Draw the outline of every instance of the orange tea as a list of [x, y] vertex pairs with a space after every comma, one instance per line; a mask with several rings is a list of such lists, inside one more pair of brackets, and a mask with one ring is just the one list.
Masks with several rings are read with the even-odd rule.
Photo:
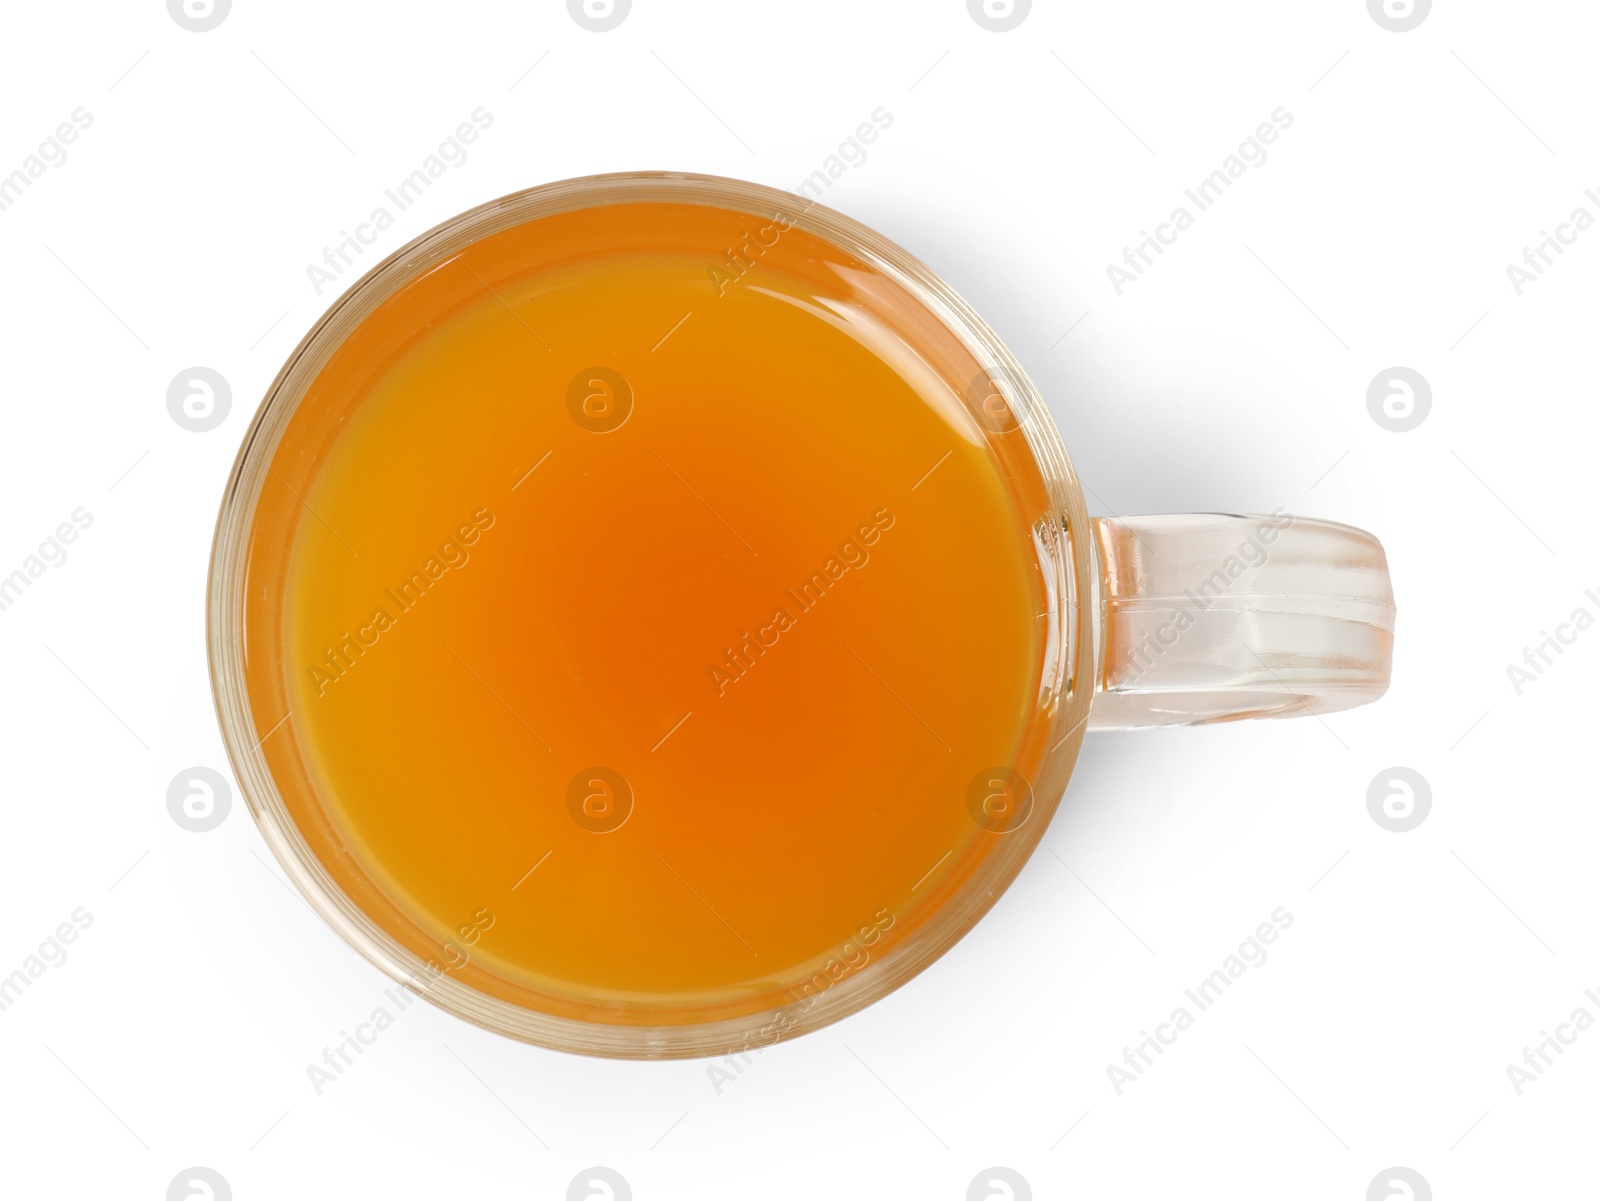
[[791, 214], [652, 201], [601, 205], [516, 224], [446, 253], [353, 326], [317, 376], [272, 454], [249, 545], [248, 688], [258, 734], [292, 815], [323, 866], [370, 919], [438, 972], [537, 1010], [656, 1025], [806, 1001], [908, 937], [988, 856], [998, 831], [1027, 818], [1024, 774], [1040, 755], [1050, 604], [1027, 512], [1039, 509], [1037, 468], [969, 350], [884, 271], [795, 226]]

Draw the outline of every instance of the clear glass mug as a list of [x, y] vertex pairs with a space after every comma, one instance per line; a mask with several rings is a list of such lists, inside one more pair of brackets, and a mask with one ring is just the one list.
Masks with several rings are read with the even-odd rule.
[[[1346, 526], [1282, 514], [1092, 517], [1043, 398], [999, 338], [949, 286], [903, 249], [841, 214], [773, 189], [723, 178], [651, 172], [570, 179], [502, 198], [451, 219], [396, 252], [353, 286], [308, 333], [272, 384], [245, 438], [221, 505], [208, 584], [208, 651], [220, 728], [242, 792], [271, 850], [304, 898], [352, 947], [389, 976], [451, 1013], [510, 1037], [572, 1052], [638, 1058], [683, 1057], [749, 1050], [835, 1022], [899, 987], [943, 954], [983, 916], [1035, 850], [1061, 798], [1086, 731], [1326, 713], [1372, 701], [1388, 687], [1394, 611], [1384, 552], [1373, 536]], [[257, 505], [277, 446], [312, 382], [347, 336], [388, 297], [480, 240], [529, 221], [599, 205], [642, 202], [708, 205], [768, 221], [776, 214], [878, 272], [934, 319], [951, 347], [980, 366], [973, 402], [984, 427], [1006, 431], [1005, 453], [1026, 456], [1044, 483], [1027, 518], [1048, 604], [1035, 753], [1021, 794], [1010, 780], [996, 779], [982, 806], [992, 846], [975, 871], [943, 894], [911, 934], [816, 975], [814, 985], [782, 987], [739, 1006], [627, 1014], [537, 1003], [466, 971], [441, 970], [425, 938], [399, 938], [358, 904], [378, 887], [321, 832], [301, 828], [290, 812], [310, 784], [272, 766], [262, 746], [279, 728], [253, 711], [245, 670], [250, 647], [245, 600]]]

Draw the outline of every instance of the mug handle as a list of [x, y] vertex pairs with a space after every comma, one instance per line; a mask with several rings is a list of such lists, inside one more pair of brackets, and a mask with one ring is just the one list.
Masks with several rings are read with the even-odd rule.
[[1269, 515], [1206, 514], [1093, 518], [1093, 528], [1096, 679], [1087, 727], [1105, 730], [1327, 713], [1367, 703], [1386, 692], [1390, 676], [1395, 609], [1384, 551], [1374, 536], [1349, 526], [1280, 513]]

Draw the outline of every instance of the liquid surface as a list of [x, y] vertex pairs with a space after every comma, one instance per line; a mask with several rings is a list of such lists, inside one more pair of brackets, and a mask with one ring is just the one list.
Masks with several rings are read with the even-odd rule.
[[916, 342], [934, 319], [885, 301], [866, 268], [801, 231], [765, 227], [777, 241], [744, 264], [724, 252], [768, 219], [693, 206], [617, 206], [521, 227], [448, 260], [371, 318], [306, 400], [308, 432], [279, 449], [257, 522], [294, 531], [272, 619], [282, 652], [249, 668], [274, 681], [292, 717], [283, 746], [318, 806], [297, 819], [371, 884], [357, 899], [383, 927], [421, 931], [438, 969], [492, 977], [537, 1005], [607, 1007], [620, 1019], [731, 1004], [866, 961], [916, 929], [942, 878], [968, 864], [981, 836], [968, 799], [975, 775], [1012, 763], [1037, 710], [1045, 596], [1013, 490], [960, 389]]

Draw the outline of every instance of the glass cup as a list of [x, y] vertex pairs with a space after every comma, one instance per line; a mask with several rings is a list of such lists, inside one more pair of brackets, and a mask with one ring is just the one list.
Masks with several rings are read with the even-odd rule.
[[[246, 435], [220, 507], [208, 587], [208, 651], [219, 725], [242, 792], [266, 841], [297, 890], [348, 943], [387, 975], [453, 1014], [510, 1037], [573, 1052], [640, 1059], [744, 1052], [835, 1022], [909, 981], [971, 929], [1021, 870], [1054, 815], [1086, 731], [1326, 713], [1372, 701], [1388, 687], [1394, 610], [1384, 553], [1373, 536], [1347, 526], [1283, 514], [1092, 517], [1043, 399], [1001, 340], [949, 286], [899, 246], [839, 213], [776, 190], [731, 179], [646, 171], [573, 179], [504, 197], [452, 218], [391, 255], [348, 290], [302, 340], [271, 386]], [[935, 323], [949, 354], [977, 366], [965, 399], [1002, 456], [1024, 457], [1040, 481], [1025, 515], [1047, 601], [1044, 662], [1026, 778], [1001, 770], [978, 794], [974, 820], [993, 843], [977, 869], [928, 899], [929, 911], [910, 935], [892, 942], [864, 929], [802, 989], [788, 985], [739, 1005], [618, 1014], [598, 1006], [545, 1005], [453, 963], [451, 944], [398, 935], [369, 916], [382, 889], [315, 824], [302, 819], [316, 804], [309, 781], [270, 763], [264, 744], [279, 731], [270, 715], [254, 713], [246, 673], [247, 655], [273, 654], [272, 636], [246, 627], [246, 588], [270, 586], [248, 576], [258, 506], [273, 456], [310, 385], [351, 332], [398, 290], [488, 236], [548, 216], [609, 204], [658, 202], [711, 206], [806, 230], [877, 273]]]

